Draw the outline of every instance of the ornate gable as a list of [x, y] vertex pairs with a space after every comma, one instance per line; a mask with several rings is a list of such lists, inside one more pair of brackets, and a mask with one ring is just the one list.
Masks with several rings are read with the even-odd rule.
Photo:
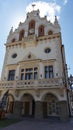
[[31, 60], [39, 59], [31, 52], [29, 52], [23, 59], [22, 61]]

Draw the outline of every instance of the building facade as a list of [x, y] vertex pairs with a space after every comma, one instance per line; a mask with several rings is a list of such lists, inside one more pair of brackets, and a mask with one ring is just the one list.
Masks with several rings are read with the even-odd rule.
[[73, 116], [73, 76], [71, 74], [69, 78], [68, 77], [69, 85], [69, 91], [68, 95], [69, 99], [70, 113], [71, 116]]
[[[22, 23], [20, 22], [18, 27], [14, 32], [12, 27], [11, 29], [8, 36], [6, 44], [5, 43], [6, 48], [6, 52], [3, 67], [1, 79], [0, 84], [0, 101], [7, 90], [9, 90], [9, 93], [7, 101], [6, 110], [8, 113], [12, 113], [17, 116], [32, 116], [35, 118], [40, 118], [52, 116], [57, 116], [64, 119], [66, 118], [67, 119], [69, 115], [68, 97], [67, 90], [67, 83], [66, 81], [67, 75], [65, 67], [66, 65], [64, 49], [64, 45], [62, 44], [61, 35], [61, 31], [60, 26], [56, 17], [55, 16], [54, 24], [49, 21], [48, 21], [46, 16], [44, 17], [40, 17], [39, 12], [40, 14], [39, 10], [34, 10], [29, 13], [27, 13], [26, 20]], [[65, 79], [65, 84], [64, 82]]]

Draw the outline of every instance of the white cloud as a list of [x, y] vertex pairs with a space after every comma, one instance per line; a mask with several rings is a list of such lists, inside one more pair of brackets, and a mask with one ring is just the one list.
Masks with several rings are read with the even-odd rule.
[[68, 0], [63, 0], [64, 4], [64, 5], [68, 3]]
[[1, 79], [1, 69], [0, 71], [0, 81]]
[[49, 19], [52, 23], [54, 21], [54, 17], [57, 13], [58, 17], [58, 19], [60, 14], [61, 8], [62, 7], [55, 2], [46, 2], [38, 1], [36, 2], [30, 3], [26, 8], [26, 12], [31, 12], [33, 9], [32, 4], [35, 4], [34, 10], [35, 10], [39, 9], [40, 11], [40, 16], [42, 17], [46, 15], [47, 15], [48, 21]]

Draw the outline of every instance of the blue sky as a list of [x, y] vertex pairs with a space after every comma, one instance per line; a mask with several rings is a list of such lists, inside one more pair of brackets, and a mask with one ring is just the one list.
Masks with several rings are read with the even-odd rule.
[[6, 42], [8, 34], [12, 26], [13, 26], [14, 29], [17, 28], [20, 21], [22, 22], [25, 21], [26, 14], [27, 12], [32, 10], [32, 6], [31, 8], [32, 3], [36, 3], [34, 4], [36, 5], [34, 9], [38, 9], [37, 8], [41, 11], [40, 15], [43, 16], [43, 15], [47, 15], [48, 19], [51, 19], [53, 23], [54, 17], [56, 15], [57, 15], [59, 22], [59, 23], [61, 27], [62, 39], [62, 43], [64, 44], [65, 48], [66, 60], [68, 67], [68, 72], [69, 76], [71, 73], [73, 76], [73, 1], [71, 0], [39, 0], [21, 0], [0, 0], [0, 75], [1, 73], [3, 64], [5, 53], [5, 47], [4, 45]]

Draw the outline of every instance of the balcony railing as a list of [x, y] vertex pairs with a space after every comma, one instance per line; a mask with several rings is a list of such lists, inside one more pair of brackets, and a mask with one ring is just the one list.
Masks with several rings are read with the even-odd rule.
[[61, 78], [56, 78], [52, 79], [45, 79], [31, 80], [24, 80], [10, 81], [0, 81], [0, 89], [6, 89], [4, 88], [11, 89], [32, 89], [35, 88], [33, 89], [39, 88], [40, 88], [40, 89], [45, 87], [46, 88], [54, 88], [63, 86], [63, 83]]

